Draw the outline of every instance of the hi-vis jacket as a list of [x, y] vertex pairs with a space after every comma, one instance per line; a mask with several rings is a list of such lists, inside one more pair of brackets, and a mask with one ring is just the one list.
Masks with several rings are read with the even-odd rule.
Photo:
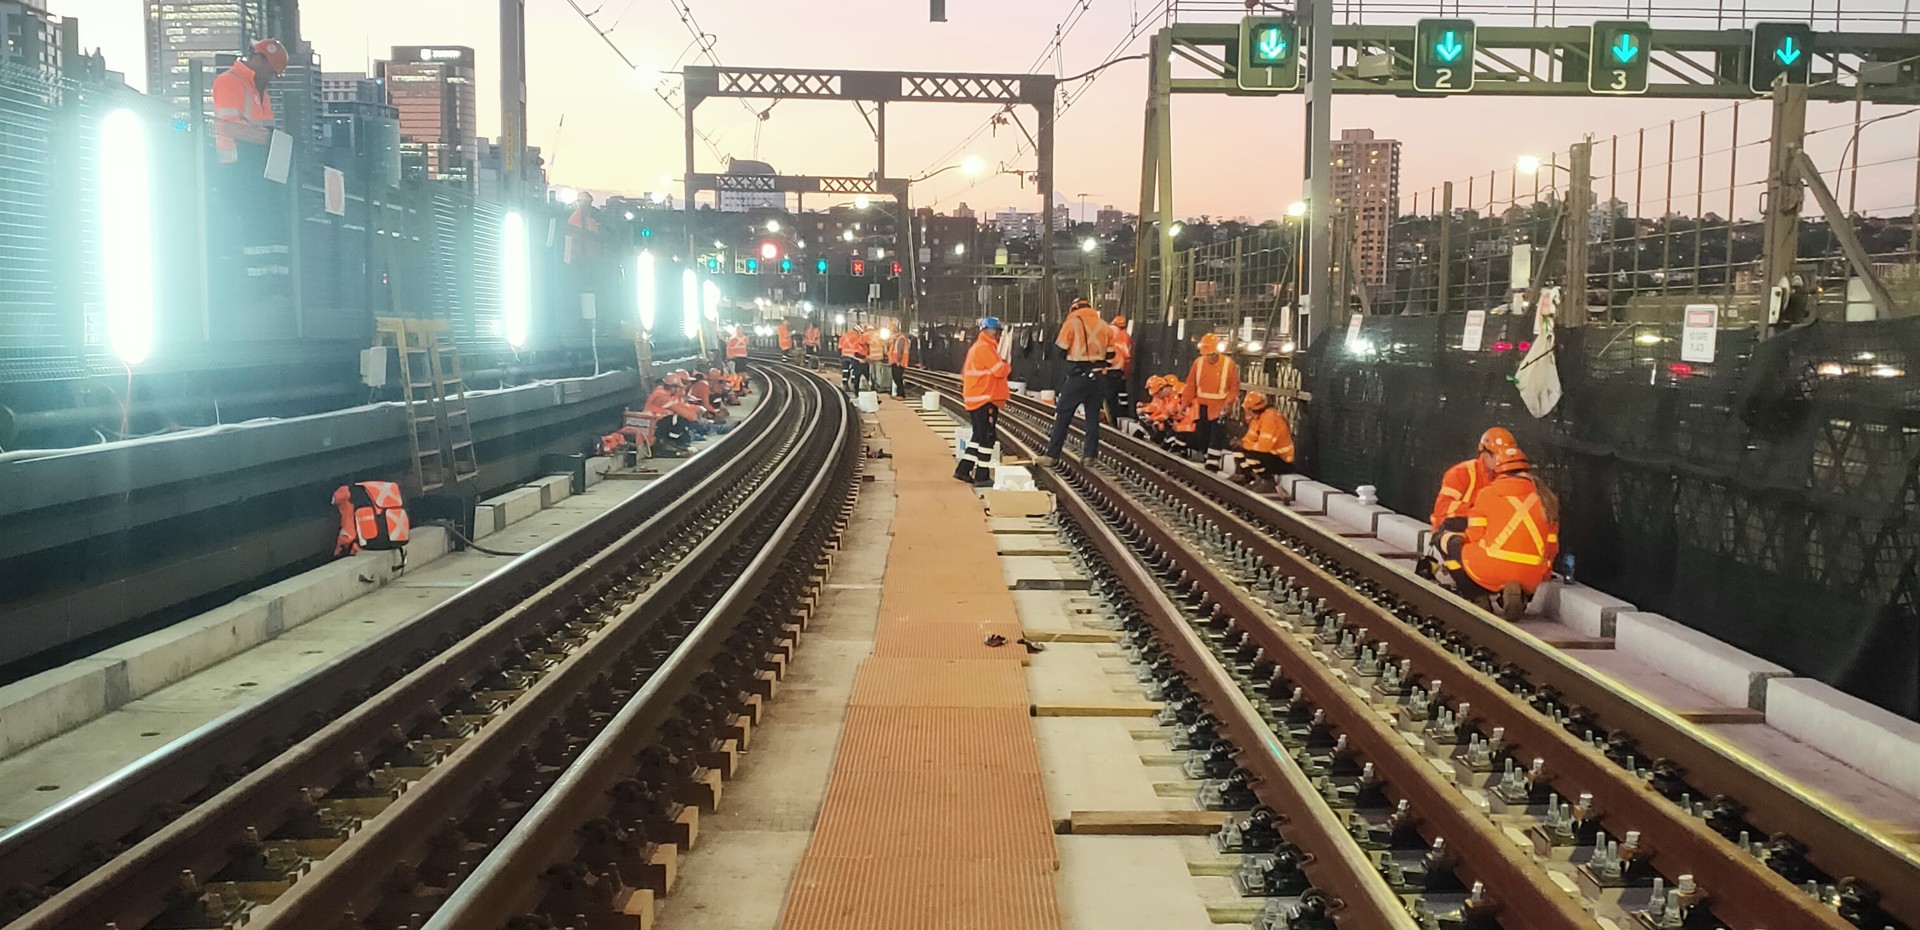
[[1241, 441], [1242, 450], [1249, 453], [1272, 453], [1288, 463], [1294, 462], [1294, 445], [1288, 422], [1283, 413], [1269, 406], [1253, 416], [1248, 423]]
[[1481, 458], [1477, 457], [1455, 464], [1444, 475], [1441, 487], [1436, 497], [1430, 519], [1430, 528], [1437, 533], [1448, 519], [1464, 514], [1472, 505], [1478, 493], [1491, 479], [1491, 473], [1479, 462]]
[[1525, 592], [1533, 593], [1548, 576], [1558, 551], [1557, 521], [1548, 514], [1542, 491], [1528, 474], [1510, 474], [1497, 477], [1479, 491], [1467, 513], [1466, 541], [1460, 556], [1468, 577], [1481, 587], [1497, 591], [1508, 581], [1518, 582]]
[[261, 89], [257, 75], [242, 59], [235, 62], [229, 69], [216, 77], [211, 88], [214, 111], [214, 138], [218, 161], [223, 164], [236, 162], [238, 158], [237, 142], [264, 145], [268, 143], [275, 116], [270, 97]]
[[892, 338], [887, 350], [887, 360], [890, 365], [906, 367], [910, 364], [911, 350], [910, 338], [904, 333], [897, 333]]
[[746, 358], [748, 354], [748, 338], [742, 330], [729, 337], [726, 349], [726, 357], [730, 359], [741, 358]]
[[1236, 361], [1222, 354], [1211, 353], [1199, 356], [1193, 362], [1183, 388], [1183, 397], [1189, 405], [1197, 404], [1209, 419], [1217, 419], [1239, 402], [1240, 378]]
[[983, 331], [968, 351], [962, 373], [963, 406], [968, 410], [975, 410], [987, 404], [1003, 405], [1008, 402], [1010, 395], [1008, 380], [1011, 370], [1011, 365], [1000, 357], [997, 337], [989, 331]]
[[1109, 370], [1124, 375], [1130, 375], [1132, 370], [1133, 346], [1131, 337], [1124, 327], [1109, 325], [1110, 342], [1109, 347]]
[[793, 346], [792, 337], [789, 325], [782, 320], [777, 329], [778, 346], [781, 351], [790, 351]]
[[1062, 324], [1055, 342], [1058, 347], [1066, 351], [1068, 361], [1102, 364], [1106, 362], [1110, 338], [1113, 328], [1107, 325], [1091, 307], [1083, 307], [1070, 313]]

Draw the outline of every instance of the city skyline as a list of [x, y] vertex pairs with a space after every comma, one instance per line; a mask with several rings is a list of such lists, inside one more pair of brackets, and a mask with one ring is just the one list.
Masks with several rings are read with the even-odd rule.
[[[682, 175], [681, 120], [654, 92], [658, 85], [677, 97], [678, 77], [667, 73], [698, 57], [687, 31], [666, 4], [634, 4], [593, 21], [642, 68], [630, 71], [581, 18], [557, 0], [528, 6], [529, 141], [547, 153], [553, 183], [592, 191], [637, 193], [654, 189], [660, 177]], [[1000, 72], [1078, 72], [1105, 60], [1115, 48], [1137, 52], [1144, 42], [1123, 15], [1098, 9], [1087, 14], [1052, 58], [1034, 58], [1073, 1], [1033, 3], [981, 0], [953, 7], [947, 23], [927, 23], [922, 8], [877, 0], [850, 0], [828, 15], [804, 6], [751, 11], [712, 5], [695, 10], [721, 61], [738, 65]], [[1660, 100], [1400, 99], [1342, 96], [1333, 103], [1333, 131], [1365, 127], [1402, 142], [1408, 156], [1400, 189], [1407, 197], [1440, 184], [1508, 169], [1517, 156], [1561, 151], [1587, 133], [1626, 132], [1700, 114], [1701, 105]], [[1275, 218], [1301, 196], [1302, 96], [1273, 99], [1181, 97], [1174, 107], [1175, 214]], [[367, 0], [331, 0], [302, 9], [303, 34], [330, 71], [365, 70], [391, 45], [466, 45], [476, 49], [478, 133], [493, 138], [499, 132], [497, 17], [472, 15], [473, 0], [412, 0], [400, 7]], [[789, 101], [753, 109], [727, 99], [702, 106], [696, 171], [722, 171], [725, 156], [768, 162], [794, 174], [865, 174], [877, 168], [871, 133], [861, 115], [845, 104]], [[1080, 219], [1077, 191], [1089, 192], [1087, 212], [1104, 203], [1136, 211], [1144, 62], [1126, 60], [1104, 71], [1061, 117], [1055, 187]], [[889, 109], [888, 174], [911, 177], [957, 163], [964, 153], [1026, 172], [1036, 167], [1020, 127], [988, 125], [991, 106], [917, 105]], [[82, 45], [103, 50], [108, 66], [144, 87], [142, 0], [47, 0], [52, 13], [80, 17]], [[953, 171], [915, 187], [915, 204], [945, 211], [961, 200], [1038, 208], [1033, 187], [1003, 173], [972, 181]], [[1868, 134], [1860, 148], [1869, 154], [1896, 141]]]

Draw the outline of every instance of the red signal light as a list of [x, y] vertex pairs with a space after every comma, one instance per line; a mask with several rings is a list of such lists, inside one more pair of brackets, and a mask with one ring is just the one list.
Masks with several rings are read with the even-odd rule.
[[849, 259], [849, 274], [856, 277], [865, 276], [866, 272], [866, 264], [864, 260], [856, 259]]
[[900, 276], [902, 268], [900, 261], [892, 261], [890, 267], [890, 275], [894, 277]]
[[764, 260], [771, 261], [780, 257], [780, 249], [777, 243], [770, 241], [763, 241], [759, 250], [760, 257]]

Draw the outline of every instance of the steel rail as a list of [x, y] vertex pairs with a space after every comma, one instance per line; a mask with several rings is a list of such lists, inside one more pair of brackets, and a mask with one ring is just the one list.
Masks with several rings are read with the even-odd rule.
[[[1611, 759], [1449, 651], [1452, 643], [1432, 638], [1375, 600], [1401, 603], [1433, 619], [1526, 673], [1534, 684], [1556, 689], [1566, 703], [1593, 711], [1595, 733], [1605, 733], [1601, 722], [1635, 739], [1641, 756], [1670, 760], [1685, 769], [1687, 781], [1709, 793], [1726, 795], [1746, 804], [1745, 820], [1766, 833], [1784, 832], [1807, 844], [1807, 861], [1833, 876], [1858, 878], [1880, 896], [1879, 906], [1909, 925], [1920, 925], [1920, 856], [1867, 824], [1856, 823], [1780, 773], [1521, 630], [1480, 611], [1267, 498], [1209, 475], [1178, 457], [1130, 437], [1103, 437], [1103, 454], [1131, 464], [1144, 480], [1180, 496], [1286, 573], [1299, 577], [1399, 658], [1411, 659], [1418, 677], [1443, 681], [1451, 698], [1473, 704], [1476, 728], [1503, 726], [1517, 757], [1545, 757], [1556, 791], [1569, 797], [1591, 792], [1610, 835], [1638, 829], [1654, 852], [1653, 865], [1668, 878], [1690, 873], [1707, 888], [1715, 914], [1749, 927], [1791, 926], [1851, 927], [1833, 908], [1811, 897]], [[1370, 597], [1273, 537], [1278, 532], [1381, 592]], [[1023, 416], [1050, 421], [1054, 408], [1021, 398], [1014, 401]], [[950, 392], [952, 378], [917, 370], [919, 379]]]
[[501, 613], [511, 604], [561, 576], [592, 553], [609, 547], [630, 527], [666, 519], [677, 512], [674, 502], [693, 494], [713, 494], [721, 485], [701, 464], [738, 455], [770, 431], [777, 416], [764, 401], [733, 431], [601, 517], [541, 543], [526, 554], [502, 564], [453, 597], [312, 670], [257, 703], [228, 712], [113, 773], [83, 791], [0, 834], [0, 873], [8, 885], [43, 886], [115, 846], [130, 846], [165, 822], [166, 811], [210, 796], [365, 697]]
[[[827, 461], [846, 441], [846, 402], [826, 403], [827, 394], [838, 394], [818, 378], [795, 379], [784, 371], [769, 376], [787, 382], [789, 396], [812, 386], [797, 441], [810, 447], [783, 456], [779, 466], [792, 468], [805, 490], [784, 513], [778, 510], [785, 485], [772, 479], [760, 484], [732, 509], [723, 525], [706, 535], [679, 562], [684, 569], [662, 580], [584, 648], [574, 653], [444, 762], [358, 831], [276, 901], [252, 913], [249, 925], [265, 929], [328, 926], [343, 909], [368, 914], [380, 903], [380, 880], [400, 861], [415, 861], [433, 830], [451, 814], [464, 813], [489, 776], [503, 769], [519, 748], [531, 742], [615, 660], [626, 653], [659, 614], [658, 604], [671, 604], [708, 580], [723, 554], [740, 542], [756, 542], [755, 567], [731, 579], [721, 601], [730, 608], [748, 588], [764, 582], [769, 553], [786, 550], [796, 515], [811, 511], [828, 475]], [[641, 717], [650, 725], [624, 731], [633, 740], [642, 740], [674, 713], [674, 702], [687, 693], [691, 681], [718, 650], [716, 636], [730, 632], [737, 615], [721, 615], [716, 604], [689, 636], [676, 642], [670, 655], [614, 718], [624, 726]], [[604, 755], [577, 758], [534, 805], [539, 810], [563, 784], [576, 787], [586, 764], [603, 787], [624, 774], [618, 763], [631, 767], [631, 754], [615, 763]], [[814, 423], [814, 415], [835, 417], [829, 434]], [[611, 731], [602, 729], [592, 745], [599, 746]], [[537, 869], [520, 877], [529, 882], [540, 877]], [[756, 545], [765, 530], [772, 545]]]
[[[488, 578], [517, 604], [503, 611], [496, 605], [465, 638], [420, 662], [403, 677], [385, 671], [391, 658], [359, 650], [361, 686], [378, 692], [239, 779], [102, 866], [92, 870], [10, 926], [22, 930], [68, 926], [140, 927], [153, 917], [184, 871], [213, 876], [230, 857], [230, 846], [250, 828], [267, 836], [297, 808], [303, 789], [334, 784], [350, 772], [349, 759], [359, 750], [372, 759], [392, 729], [432, 720], [525, 637], [536, 637], [584, 603], [584, 591], [604, 590], [623, 564], [640, 564], [663, 551], [697, 513], [725, 500], [768, 452], [799, 426], [787, 422], [799, 404], [782, 380], [768, 380], [768, 398], [748, 421], [759, 427], [716, 469], [681, 468], [674, 475], [688, 474], [673, 505], [644, 516], [636, 527], [622, 528], [623, 518], [638, 516], [631, 502], [589, 525], [595, 532], [576, 532], [536, 551], [548, 558], [518, 560]], [[650, 597], [689, 589], [695, 580], [691, 571], [668, 572]], [[556, 561], [562, 553], [572, 557], [572, 565]], [[687, 569], [692, 563], [682, 557], [675, 567]]]
[[[1044, 469], [1037, 476], [1064, 501], [1092, 493], [1116, 519], [1136, 528], [1215, 604], [1221, 606], [1315, 705], [1337, 731], [1347, 736], [1357, 756], [1374, 762], [1376, 774], [1413, 809], [1429, 842], [1442, 837], [1460, 856], [1455, 872], [1467, 883], [1483, 881], [1495, 908], [1512, 913], [1528, 930], [1590, 930], [1594, 919], [1505, 838], [1499, 826], [1464, 803], [1461, 796], [1371, 705], [1354, 698], [1352, 688], [1291, 634], [1266, 619], [1264, 611], [1180, 538], [1179, 534], [1134, 501], [1112, 481], [1087, 468], [1069, 464], [1066, 478]], [[1275, 779], [1271, 757], [1285, 753], [1267, 739], [1271, 733], [1257, 712], [1246, 718], [1227, 694], [1239, 694], [1235, 682], [1215, 663], [1206, 676], [1195, 678], [1224, 722], [1231, 712], [1250, 739], [1234, 741], [1242, 759], [1262, 764], [1262, 777]], [[1356, 875], [1348, 868], [1324, 870], [1316, 879], [1376, 890], [1362, 898], [1379, 901], [1378, 889], [1398, 901], [1370, 866]], [[1314, 855], [1348, 867], [1353, 857], [1326, 848], [1357, 850], [1356, 845], [1344, 829], [1325, 837], [1316, 825]], [[1003, 418], [1004, 431], [1030, 451], [1045, 437], [1035, 427]], [[1306, 797], [1291, 797], [1282, 809], [1290, 811], [1321, 806], [1311, 787]], [[1369, 914], [1353, 926], [1380, 927], [1383, 916]], [[1170, 625], [1184, 628], [1175, 614]]]
[[1302, 868], [1313, 885], [1334, 897], [1337, 920], [1349, 926], [1390, 930], [1421, 930], [1399, 898], [1367, 858], [1271, 728], [1199, 636], [1190, 628], [1153, 573], [1101, 517], [1097, 506], [1075, 488], [1053, 475], [1043, 475], [1040, 479], [1055, 491], [1063, 511], [1080, 529], [1138, 603], [1177, 665], [1221, 721], [1221, 733], [1238, 749], [1237, 760], [1255, 776], [1255, 794], [1286, 817], [1281, 826], [1287, 839], [1312, 857]]
[[[703, 616], [691, 634], [494, 849], [427, 920], [424, 930], [492, 930], [513, 916], [532, 912], [540, 898], [540, 879], [551, 867], [574, 860], [580, 846], [579, 825], [600, 813], [608, 804], [607, 791], [623, 776], [635, 752], [646, 745], [694, 676], [723, 648], [725, 638], [787, 552], [810, 524], [816, 529], [835, 483], [851, 486], [859, 455], [859, 427], [844, 400], [830, 404], [839, 414], [837, 423], [823, 423], [818, 433], [830, 438], [826, 460], [802, 494], [802, 504], [791, 509], [769, 536], [779, 544], [762, 549], [726, 594]], [[837, 392], [823, 380], [811, 374], [801, 376], [837, 399]]]

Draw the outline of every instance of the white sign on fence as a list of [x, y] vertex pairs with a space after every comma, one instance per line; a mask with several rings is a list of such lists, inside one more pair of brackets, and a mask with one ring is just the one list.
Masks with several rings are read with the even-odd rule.
[[1471, 310], [1467, 312], [1462, 338], [1461, 349], [1470, 352], [1481, 351], [1483, 339], [1486, 314], [1485, 310]]
[[1718, 305], [1687, 305], [1684, 309], [1684, 322], [1680, 357], [1684, 361], [1694, 363], [1711, 363], [1715, 361]]

